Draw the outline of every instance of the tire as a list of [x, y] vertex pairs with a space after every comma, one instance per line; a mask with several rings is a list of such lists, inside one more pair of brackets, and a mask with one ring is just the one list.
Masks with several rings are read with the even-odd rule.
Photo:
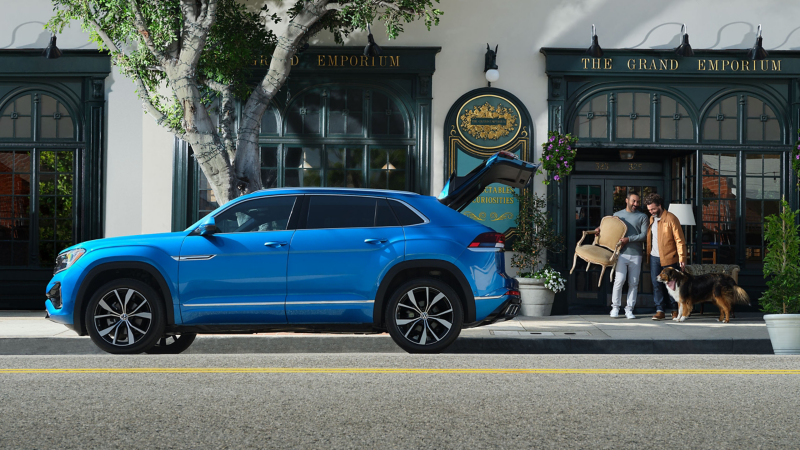
[[94, 343], [104, 351], [114, 354], [137, 354], [149, 350], [164, 333], [166, 312], [160, 296], [148, 284], [132, 279], [117, 279], [104, 285], [96, 291], [89, 301], [85, 314], [85, 321], [88, 333]]
[[409, 353], [439, 353], [453, 343], [460, 333], [463, 322], [463, 309], [460, 298], [450, 286], [436, 279], [422, 278], [407, 282], [394, 291], [387, 305], [385, 313], [385, 322], [390, 335], [399, 346]]
[[195, 339], [197, 335], [196, 333], [178, 333], [171, 335], [166, 335], [157, 340], [155, 345], [145, 352], [149, 354], [178, 354], [188, 349]]

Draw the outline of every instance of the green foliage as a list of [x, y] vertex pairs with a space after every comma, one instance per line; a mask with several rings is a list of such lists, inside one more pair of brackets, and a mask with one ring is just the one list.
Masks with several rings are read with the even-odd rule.
[[542, 155], [539, 160], [541, 163], [538, 173], [548, 172], [543, 182], [545, 185], [550, 184], [550, 179], [559, 182], [572, 172], [577, 151], [576, 146], [578, 139], [570, 134], [563, 135], [555, 131], [548, 131], [548, 140], [542, 144]]
[[799, 211], [791, 211], [787, 201], [782, 198], [781, 212], [765, 218], [765, 238], [767, 245], [763, 271], [765, 278], [769, 277], [767, 284], [767, 291], [763, 293], [759, 302], [763, 312], [770, 313], [800, 313], [800, 228], [797, 224], [797, 218]]
[[794, 146], [792, 151], [791, 156], [792, 167], [795, 173], [796, 179], [797, 179], [798, 189], [800, 189], [800, 140], [797, 140]]
[[545, 196], [540, 196], [527, 189], [522, 189], [520, 193], [515, 195], [519, 205], [519, 213], [515, 221], [517, 225], [516, 238], [512, 246], [512, 250], [517, 253], [511, 260], [511, 266], [517, 268], [520, 277], [529, 277], [543, 269], [545, 265], [543, 259], [547, 251], [559, 253], [563, 250], [563, 237], [555, 232], [552, 219], [547, 212], [547, 200]]

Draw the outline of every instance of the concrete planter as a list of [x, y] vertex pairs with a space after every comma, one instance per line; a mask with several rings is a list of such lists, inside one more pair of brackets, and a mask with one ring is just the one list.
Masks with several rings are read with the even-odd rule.
[[544, 287], [545, 279], [523, 278], [516, 278], [519, 284], [519, 288], [521, 296], [521, 314], [525, 316], [550, 316], [555, 294], [554, 292]]
[[777, 355], [793, 355], [800, 354], [800, 314], [768, 314], [763, 317], [766, 323], [774, 353]]

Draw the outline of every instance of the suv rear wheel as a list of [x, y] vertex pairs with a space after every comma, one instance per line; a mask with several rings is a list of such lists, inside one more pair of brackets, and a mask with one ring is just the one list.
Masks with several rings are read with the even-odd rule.
[[157, 340], [164, 335], [165, 321], [165, 309], [158, 294], [148, 285], [140, 281], [132, 279], [117, 279], [104, 285], [96, 291], [89, 302], [85, 315], [87, 331], [94, 343], [104, 351], [116, 354], [134, 354], [146, 351], [155, 345]]
[[197, 335], [196, 333], [175, 333], [161, 337], [151, 349], [145, 351], [149, 354], [178, 354], [188, 349], [195, 339]]
[[459, 297], [450, 286], [436, 279], [422, 278], [409, 281], [398, 288], [392, 295], [387, 306], [385, 319], [390, 335], [399, 346], [410, 353], [439, 353], [453, 343], [460, 333], [463, 321], [463, 309]]

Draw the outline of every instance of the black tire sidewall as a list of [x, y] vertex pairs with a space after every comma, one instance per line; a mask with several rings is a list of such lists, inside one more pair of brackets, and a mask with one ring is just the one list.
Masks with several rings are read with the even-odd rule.
[[[439, 353], [451, 345], [459, 335], [463, 324], [463, 306], [460, 298], [456, 293], [454, 289], [444, 282], [430, 278], [419, 278], [404, 283], [392, 293], [386, 308], [384, 317], [387, 330], [395, 343], [409, 353]], [[436, 289], [445, 294], [452, 306], [454, 319], [451, 328], [445, 338], [434, 344], [428, 345], [422, 345], [416, 344], [406, 339], [396, 324], [395, 311], [399, 302], [406, 293], [413, 289], [426, 286]]]
[[[87, 332], [94, 343], [104, 351], [114, 354], [136, 354], [144, 352], [152, 348], [163, 335], [165, 326], [165, 309], [161, 298], [152, 287], [143, 282], [132, 279], [118, 279], [109, 282], [99, 288], [92, 296], [87, 306], [84, 319], [86, 324]], [[94, 321], [94, 312], [99, 302], [104, 296], [115, 289], [133, 289], [139, 292], [147, 300], [151, 307], [151, 324], [145, 335], [137, 342], [129, 346], [115, 346], [105, 341], [99, 334]]]
[[159, 344], [160, 338], [157, 340], [155, 345], [149, 349], [145, 351], [145, 353], [152, 354], [178, 354], [188, 349], [194, 341], [197, 335], [196, 333], [179, 333], [180, 338], [172, 344], [164, 346]]

